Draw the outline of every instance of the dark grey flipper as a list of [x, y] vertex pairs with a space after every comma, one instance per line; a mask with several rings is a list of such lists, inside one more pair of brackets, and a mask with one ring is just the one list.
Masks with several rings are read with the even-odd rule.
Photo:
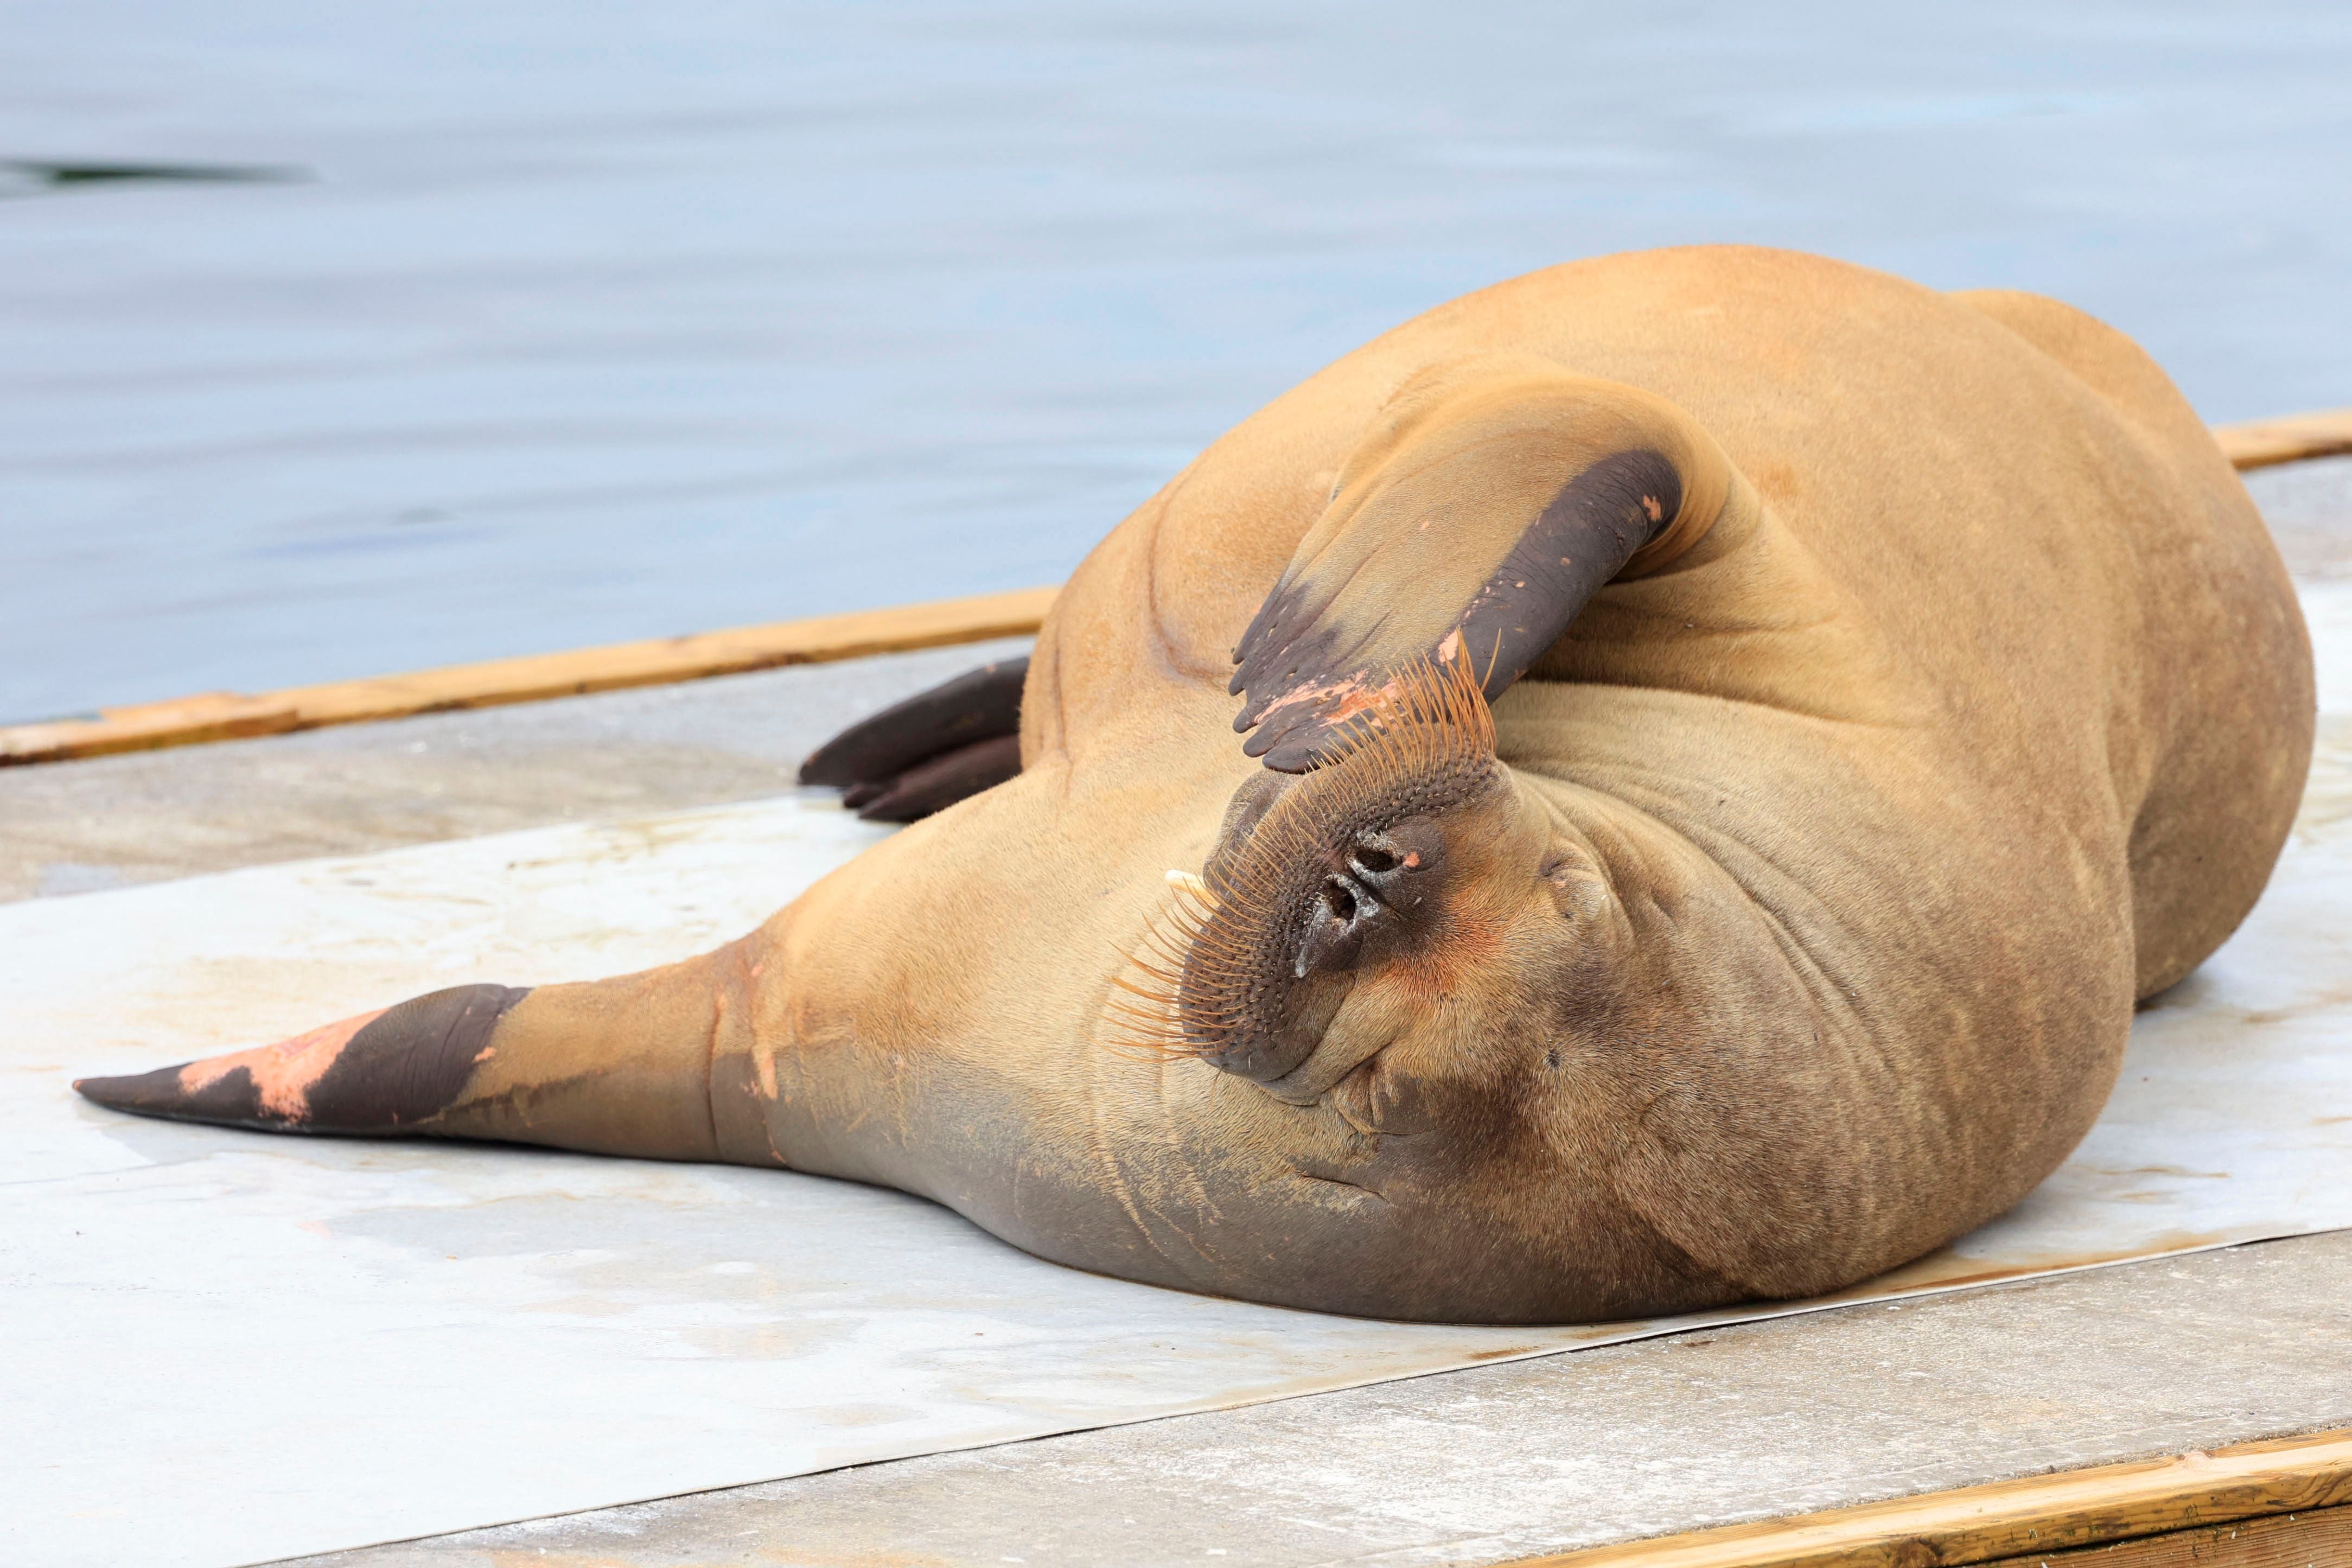
[[[1235, 649], [1231, 691], [1247, 698], [1234, 724], [1237, 731], [1255, 730], [1243, 749], [1273, 769], [1295, 773], [1317, 766], [1364, 696], [1417, 660], [1466, 658], [1489, 700], [1500, 695], [1559, 639], [1588, 600], [1682, 511], [1684, 481], [1673, 460], [1658, 450], [1634, 449], [1608, 454], [1575, 473], [1516, 535], [1499, 531], [1463, 539], [1465, 557], [1484, 548], [1501, 556], [1470, 591], [1438, 639], [1398, 643], [1388, 619], [1333, 603], [1357, 575], [1327, 580], [1311, 566], [1291, 568], [1269, 595]], [[1397, 583], [1397, 593], [1445, 593], [1453, 584]]]
[[351, 1019], [275, 1046], [136, 1075], [78, 1079], [74, 1089], [97, 1104], [137, 1114], [264, 1130], [394, 1135], [429, 1124], [457, 1100], [485, 1054], [494, 1028], [530, 991], [490, 984], [470, 984], [418, 996], [362, 1022]]
[[1019, 705], [1030, 659], [1026, 656], [988, 664], [877, 713], [836, 735], [803, 762], [801, 783], [843, 787], [846, 804], [866, 820], [902, 822], [917, 820], [1014, 776], [1019, 771]]

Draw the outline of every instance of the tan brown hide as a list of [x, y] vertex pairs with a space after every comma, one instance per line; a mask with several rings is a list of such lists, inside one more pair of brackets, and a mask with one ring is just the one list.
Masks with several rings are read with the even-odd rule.
[[1060, 595], [1025, 678], [1017, 773], [871, 848], [730, 950], [655, 975], [515, 994], [472, 987], [238, 1058], [84, 1088], [125, 1109], [273, 1127], [492, 1137], [824, 1172], [926, 1194], [1046, 1258], [1169, 1286], [1352, 1313], [1494, 1321], [1602, 1319], [1835, 1289], [1923, 1253], [2008, 1208], [2068, 1154], [2108, 1094], [2137, 1000], [2177, 981], [2235, 928], [2263, 888], [2299, 798], [2314, 727], [2311, 654], [2285, 573], [2236, 476], [2165, 376], [2122, 336], [2061, 305], [2022, 294], [1948, 295], [1801, 254], [1711, 247], [1614, 257], [1557, 268], [1449, 303], [1339, 362], [1223, 437], [1107, 538]]

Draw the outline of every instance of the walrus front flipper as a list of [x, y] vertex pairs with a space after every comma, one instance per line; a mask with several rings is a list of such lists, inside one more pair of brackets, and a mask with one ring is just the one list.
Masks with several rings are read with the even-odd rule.
[[1234, 728], [1255, 731], [1243, 749], [1278, 771], [1306, 772], [1337, 750], [1348, 722], [1373, 708], [1403, 670], [1466, 658], [1491, 700], [1554, 644], [1593, 593], [1616, 575], [1656, 571], [1697, 542], [1725, 508], [1734, 479], [1728, 460], [1705, 430], [1672, 403], [1631, 386], [1572, 374], [1534, 359], [1504, 358], [1442, 367], [1404, 387], [1341, 469], [1324, 514], [1309, 531], [1235, 649], [1232, 692], [1247, 694]]
[[829, 741], [803, 763], [801, 783], [845, 787], [845, 803], [866, 820], [906, 822], [919, 819], [1014, 776], [1020, 771], [1019, 734], [1020, 700], [1030, 659], [1025, 656], [986, 665], [865, 719]]
[[593, 983], [521, 990], [478, 984], [436, 992], [266, 1046], [140, 1075], [78, 1080], [74, 1088], [97, 1104], [143, 1115], [282, 1131], [371, 1136], [424, 1135], [501, 1140], [643, 1157], [774, 1163], [758, 1134], [723, 1136], [710, 1090], [712, 1062], [739, 1060], [748, 1049], [749, 990], [757, 971], [736, 944], [681, 964]]

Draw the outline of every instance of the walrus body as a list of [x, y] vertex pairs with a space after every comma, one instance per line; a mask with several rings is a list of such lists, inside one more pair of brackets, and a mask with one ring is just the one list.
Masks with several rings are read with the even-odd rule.
[[1700, 248], [1618, 257], [1550, 269], [1450, 303], [1349, 355], [1230, 432], [1108, 536], [1057, 599], [1019, 693], [1019, 773], [873, 847], [742, 941], [676, 967], [591, 984], [446, 992], [233, 1058], [80, 1086], [101, 1104], [261, 1127], [518, 1140], [627, 1154], [787, 1166], [922, 1194], [1039, 1256], [1115, 1276], [1271, 1302], [1376, 1316], [1501, 1321], [1607, 1319], [1830, 1290], [1917, 1256], [2011, 1206], [2074, 1147], [2109, 1092], [2137, 1001], [2180, 979], [2236, 926], [2262, 889], [2298, 802], [2314, 725], [2310, 652], [2290, 584], [2246, 493], [2191, 410], [2136, 347], [2082, 314], [2029, 295], [1939, 295], [1878, 274], [1790, 253]]

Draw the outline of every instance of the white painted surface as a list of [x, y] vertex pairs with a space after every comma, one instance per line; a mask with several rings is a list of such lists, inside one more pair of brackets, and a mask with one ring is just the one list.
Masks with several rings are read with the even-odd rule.
[[[227, 1564], [1353, 1384], [1662, 1331], [1665, 1322], [1529, 1331], [1384, 1324], [1254, 1307], [1112, 1281], [1034, 1261], [929, 1205], [891, 1193], [781, 1173], [609, 1160], [504, 1148], [294, 1139], [146, 1121], [99, 1110], [69, 1094], [72, 1075], [142, 1068], [276, 1037], [424, 989], [477, 979], [540, 984], [640, 966], [702, 949], [747, 928], [876, 835], [824, 804], [788, 798], [621, 825], [554, 828], [0, 909], [0, 1505], [10, 1559], [47, 1564]], [[2221, 954], [2138, 1025], [2117, 1095], [2077, 1156], [2014, 1215], [1845, 1300], [2352, 1224], [2352, 814], [2340, 748], [2323, 756], [2303, 821], [2262, 908]], [[2352, 591], [2311, 594], [2339, 735], [2352, 690]], [[1676, 1321], [1686, 1325], [1808, 1310], [1803, 1304]]]

